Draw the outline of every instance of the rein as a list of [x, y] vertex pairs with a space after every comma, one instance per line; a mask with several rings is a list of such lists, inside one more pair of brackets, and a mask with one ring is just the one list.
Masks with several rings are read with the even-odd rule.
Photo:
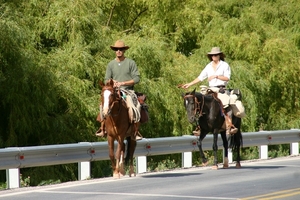
[[195, 101], [195, 103], [194, 116], [198, 118], [204, 115], [201, 113], [203, 113], [204, 101], [204, 97], [202, 94], [202, 103], [198, 101], [197, 97], [194, 95], [188, 94], [190, 95], [186, 95], [185, 94], [184, 99], [191, 97], [193, 97]]
[[194, 98], [195, 102], [194, 115], [196, 119], [197, 117], [196, 124], [198, 128], [199, 129], [201, 130], [198, 120], [201, 116], [203, 116], [204, 99], [204, 97], [202, 94], [202, 102], [199, 102], [196, 96], [191, 94], [187, 94], [189, 95], [185, 95], [184, 98], [185, 99], [190, 97]]
[[[121, 108], [122, 99], [120, 94], [120, 90], [114, 91], [117, 89], [111, 88], [113, 89], [108, 88], [105, 90], [110, 90], [114, 96], [115, 98], [109, 107], [108, 112], [106, 116], [104, 116], [104, 118], [101, 122], [105, 120], [107, 116], [109, 116], [111, 113], [112, 108], [114, 107], [115, 103], [119, 103], [120, 105], [119, 104], [119, 109], [117, 114], [111, 115], [112, 116], [118, 116], [120, 114]], [[117, 92], [118, 95], [116, 96], [115, 92]]]

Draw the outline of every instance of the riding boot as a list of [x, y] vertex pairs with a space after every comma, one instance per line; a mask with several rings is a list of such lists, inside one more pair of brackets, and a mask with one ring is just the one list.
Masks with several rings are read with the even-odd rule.
[[96, 136], [101, 137], [106, 137], [107, 135], [107, 133], [105, 129], [105, 124], [103, 120], [101, 123], [101, 125], [100, 129], [96, 132]]
[[143, 138], [143, 137], [139, 131], [135, 132], [135, 139], [136, 141], [144, 139]]
[[143, 138], [143, 137], [139, 131], [139, 123], [134, 123], [134, 133], [131, 137], [131, 139], [136, 141], [144, 139]]
[[233, 134], [237, 133], [238, 129], [232, 124], [231, 113], [229, 112], [225, 114], [225, 118], [226, 130], [226, 134]]
[[97, 117], [97, 122], [98, 120], [101, 124], [100, 128], [96, 131], [96, 136], [101, 137], [106, 137], [107, 135], [107, 131], [106, 133], [104, 119], [102, 108], [102, 104], [100, 104], [99, 107], [99, 113]]

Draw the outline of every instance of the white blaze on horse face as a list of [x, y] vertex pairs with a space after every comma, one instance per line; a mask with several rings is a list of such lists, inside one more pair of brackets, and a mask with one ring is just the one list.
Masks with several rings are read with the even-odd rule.
[[103, 115], [107, 115], [108, 114], [109, 104], [109, 97], [111, 93], [111, 91], [107, 90], [105, 90], [103, 94], [103, 103], [102, 101], [103, 105]]
[[185, 105], [186, 109], [190, 109], [191, 107], [188, 99], [185, 99]]
[[185, 106], [186, 108], [188, 104], [188, 100], [185, 99]]

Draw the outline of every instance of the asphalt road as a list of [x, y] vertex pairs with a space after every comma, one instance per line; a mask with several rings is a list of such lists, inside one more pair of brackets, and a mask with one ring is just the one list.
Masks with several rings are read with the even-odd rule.
[[55, 199], [64, 200], [84, 200], [105, 199], [112, 200], [116, 199], [121, 200], [134, 200], [138, 199], [149, 200], [188, 200], [203, 199], [226, 200], [240, 199], [243, 200], [266, 199], [271, 199], [300, 200], [300, 156], [289, 157], [265, 160], [246, 161], [242, 163], [242, 169], [236, 169], [233, 164], [227, 169], [212, 170], [210, 167], [197, 167], [185, 169], [173, 170], [163, 172], [139, 174], [135, 177], [130, 178], [126, 176], [116, 180], [112, 178], [104, 178], [91, 180], [71, 182], [49, 186], [23, 188], [0, 191], [0, 199], [19, 200], [51, 200]]

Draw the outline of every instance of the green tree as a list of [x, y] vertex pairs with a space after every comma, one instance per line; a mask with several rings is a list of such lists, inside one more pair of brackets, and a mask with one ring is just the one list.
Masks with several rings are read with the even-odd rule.
[[[43, 1], [31, 0], [0, 0], [0, 147], [39, 145], [80, 142], [85, 141], [103, 141], [93, 135], [100, 125], [95, 121], [98, 111], [100, 89], [98, 82], [103, 79], [107, 63], [114, 58], [114, 52], [108, 47], [118, 39], [122, 39], [131, 47], [125, 55], [135, 60], [141, 73], [141, 81], [135, 89], [147, 95], [147, 103], [150, 108], [150, 122], [141, 126], [143, 137], [180, 136], [191, 132], [193, 126], [188, 123], [182, 103], [181, 93], [186, 92], [176, 86], [190, 81], [197, 77], [208, 61], [206, 54], [213, 46], [220, 46], [226, 56], [226, 60], [232, 68], [232, 77], [228, 87], [238, 88], [242, 91], [247, 117], [243, 119], [242, 128], [243, 132], [265, 130], [287, 129], [299, 127], [299, 63], [300, 34], [299, 25], [300, 17], [298, 1], [271, 0], [271, 1], [225, 0], [221, 2], [198, 0], [173, 1], [115, 0], [47, 0]], [[74, 180], [75, 165], [68, 165], [64, 167], [56, 167], [53, 171], [62, 169], [70, 175], [65, 179]], [[107, 172], [97, 167], [95, 176], [105, 176]]]

